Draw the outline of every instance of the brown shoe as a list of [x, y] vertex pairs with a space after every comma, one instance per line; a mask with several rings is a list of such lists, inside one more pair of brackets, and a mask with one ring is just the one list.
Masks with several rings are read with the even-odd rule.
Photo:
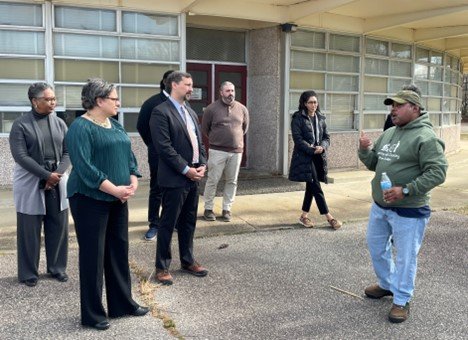
[[339, 221], [335, 219], [330, 219], [332, 220], [328, 220], [329, 223], [332, 228], [336, 230], [340, 228], [342, 225], [343, 224]]
[[200, 265], [199, 263], [195, 262], [191, 265], [187, 266], [182, 265], [182, 271], [186, 272], [192, 275], [199, 277], [203, 277], [207, 275], [208, 274], [208, 270]]
[[374, 285], [369, 286], [366, 288], [365, 289], [365, 295], [370, 298], [375, 299], [379, 299], [386, 296], [393, 296], [393, 294], [390, 290], [386, 290], [382, 288], [377, 284], [372, 284]]
[[410, 311], [410, 306], [408, 301], [405, 306], [404, 306], [393, 304], [388, 316], [390, 322], [395, 323], [400, 323], [405, 321], [408, 319]]
[[227, 210], [223, 210], [222, 213], [222, 220], [225, 222], [230, 222], [232, 217], [231, 214], [231, 212]]
[[205, 210], [203, 216], [204, 219], [208, 221], [215, 221], [216, 219], [216, 217], [213, 211], [214, 210]]
[[173, 283], [173, 278], [172, 276], [167, 269], [156, 269], [156, 280], [163, 285], [172, 285]]
[[313, 222], [307, 217], [305, 217], [301, 216], [299, 219], [299, 223], [305, 227], [308, 228], [313, 228], [314, 226]]

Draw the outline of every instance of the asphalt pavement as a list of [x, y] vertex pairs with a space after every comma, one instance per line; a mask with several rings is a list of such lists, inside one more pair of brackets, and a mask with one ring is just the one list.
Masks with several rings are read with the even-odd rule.
[[[39, 284], [33, 288], [18, 283], [16, 275], [16, 242], [15, 213], [11, 190], [0, 189], [0, 339], [87, 339], [94, 337], [105, 339], [166, 339], [170, 338], [227, 339], [466, 339], [468, 303], [467, 282], [467, 216], [456, 211], [468, 207], [468, 139], [462, 139], [460, 151], [448, 156], [449, 166], [447, 181], [433, 191], [432, 204], [433, 213], [420, 256], [416, 290], [409, 321], [398, 325], [389, 324], [386, 317], [391, 304], [389, 299], [375, 301], [363, 298], [363, 287], [375, 281], [365, 242], [366, 223], [371, 200], [369, 183], [373, 173], [363, 170], [330, 172], [334, 183], [323, 187], [332, 215], [346, 223], [339, 231], [332, 231], [314, 209], [311, 214], [318, 228], [304, 229], [298, 223], [304, 187], [281, 178], [245, 172], [239, 183], [239, 191], [233, 210], [233, 222], [198, 220], [195, 244], [195, 257], [210, 270], [209, 276], [201, 279], [182, 273], [179, 269], [176, 237], [173, 243], [173, 264], [174, 286], [162, 287], [154, 282], [155, 242], [145, 241], [148, 183], [142, 182], [136, 196], [130, 201], [130, 259], [133, 276], [133, 290], [135, 299], [152, 308], [152, 315], [111, 320], [111, 328], [104, 333], [81, 327], [79, 317], [79, 281], [77, 265], [77, 244], [71, 219], [68, 282], [60, 283], [46, 276], [43, 249], [41, 255]], [[215, 212], [221, 213], [221, 197], [215, 199]], [[199, 217], [204, 209], [201, 197]]]

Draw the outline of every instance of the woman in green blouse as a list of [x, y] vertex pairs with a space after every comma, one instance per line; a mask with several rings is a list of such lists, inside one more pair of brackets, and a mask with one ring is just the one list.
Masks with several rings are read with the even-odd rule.
[[[122, 126], [114, 119], [109, 118], [117, 115], [120, 104], [115, 85], [108, 83], [101, 79], [96, 78], [88, 80], [82, 90], [82, 107], [88, 111], [72, 123], [65, 138], [73, 168], [70, 175], [67, 188], [71, 211], [74, 220], [79, 247], [80, 291], [81, 303], [81, 324], [101, 330], [109, 328], [108, 316], [112, 318], [128, 315], [141, 316], [149, 312], [148, 308], [139, 306], [132, 298], [130, 273], [128, 261], [128, 209], [127, 200], [133, 196], [138, 186], [139, 173], [129, 138]], [[107, 315], [102, 304], [103, 274], [105, 273], [108, 313]]]

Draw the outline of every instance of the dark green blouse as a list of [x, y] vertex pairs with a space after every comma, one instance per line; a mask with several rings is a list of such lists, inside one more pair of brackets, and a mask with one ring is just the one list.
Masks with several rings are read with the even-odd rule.
[[73, 167], [67, 185], [67, 196], [72, 197], [76, 192], [98, 200], [109, 201], [117, 200], [117, 198], [99, 190], [101, 183], [107, 179], [117, 186], [130, 184], [130, 175], [141, 176], [138, 171], [136, 159], [131, 149], [131, 144], [130, 139], [121, 125], [115, 119], [110, 119], [112, 127], [108, 129], [100, 126], [82, 117], [78, 117], [71, 125], [66, 136], [65, 140]]

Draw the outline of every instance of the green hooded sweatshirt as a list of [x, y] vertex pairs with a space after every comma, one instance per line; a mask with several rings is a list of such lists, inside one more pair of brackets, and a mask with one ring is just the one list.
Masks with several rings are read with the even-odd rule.
[[[418, 208], [429, 204], [430, 190], [444, 182], [448, 165], [444, 153], [445, 144], [437, 138], [434, 132], [427, 113], [423, 113], [416, 119], [401, 127], [395, 126], [385, 131], [375, 142], [372, 149], [358, 150], [359, 158], [369, 170], [375, 171], [375, 176], [372, 181], [372, 195], [375, 202], [383, 207], [393, 207]], [[392, 182], [392, 186], [406, 186], [409, 190], [409, 196], [389, 204], [383, 201], [383, 195], [380, 185], [382, 172], [386, 172]]]

